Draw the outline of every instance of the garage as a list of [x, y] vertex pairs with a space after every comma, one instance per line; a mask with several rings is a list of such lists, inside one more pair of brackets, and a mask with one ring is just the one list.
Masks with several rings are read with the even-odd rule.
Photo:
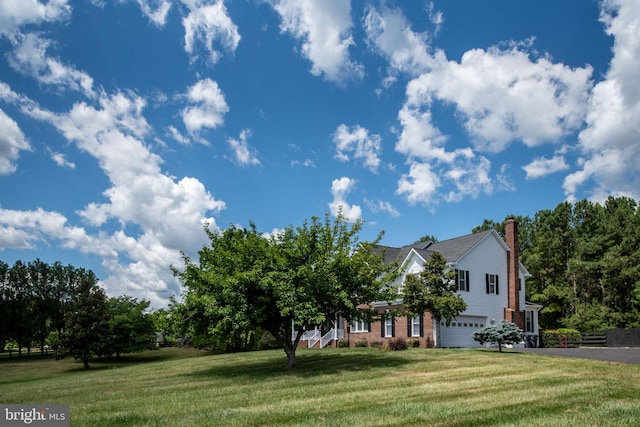
[[446, 326], [446, 322], [442, 321], [440, 327], [441, 347], [477, 347], [481, 345], [472, 339], [472, 333], [486, 326], [487, 318], [484, 316], [459, 316], [451, 322], [450, 326]]

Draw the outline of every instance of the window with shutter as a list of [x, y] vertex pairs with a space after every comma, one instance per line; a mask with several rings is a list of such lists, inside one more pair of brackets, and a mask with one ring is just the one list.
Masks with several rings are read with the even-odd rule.
[[456, 268], [455, 273], [455, 281], [457, 290], [461, 291], [465, 291], [468, 292], [469, 290], [469, 271], [465, 270], [457, 270]]
[[486, 293], [489, 294], [499, 294], [499, 284], [498, 275], [492, 274], [486, 274]]

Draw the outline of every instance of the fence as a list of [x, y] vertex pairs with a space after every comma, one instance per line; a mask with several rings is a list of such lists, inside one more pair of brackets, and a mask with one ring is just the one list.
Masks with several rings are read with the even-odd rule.
[[640, 347], [640, 328], [624, 329], [617, 328], [599, 332], [573, 332], [563, 333], [555, 331], [549, 331], [541, 332], [541, 346], [551, 348], [599, 347]]

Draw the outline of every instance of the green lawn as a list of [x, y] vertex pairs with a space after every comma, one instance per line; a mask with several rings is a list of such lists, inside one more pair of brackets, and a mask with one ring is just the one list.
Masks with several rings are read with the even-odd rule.
[[83, 372], [81, 363], [32, 357], [28, 360], [1, 360], [0, 365], [0, 403], [70, 404], [72, 426], [270, 426], [291, 425], [363, 426], [488, 425], [605, 426], [640, 425], [640, 366], [526, 354], [478, 350], [413, 349], [400, 352], [383, 352], [373, 349], [348, 349], [298, 350], [298, 368], [287, 371], [284, 351], [271, 351], [223, 355], [214, 355], [195, 350], [169, 348], [127, 357], [120, 363], [93, 363], [91, 370]]

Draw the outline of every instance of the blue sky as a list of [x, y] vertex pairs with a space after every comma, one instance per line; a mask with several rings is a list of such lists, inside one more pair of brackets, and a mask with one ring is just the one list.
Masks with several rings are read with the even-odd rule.
[[110, 296], [125, 294], [148, 299], [158, 308], [181, 290], [168, 266], [181, 265], [180, 250], [193, 255], [206, 242], [203, 223], [216, 230], [253, 221], [266, 234], [340, 208], [349, 218], [367, 221], [360, 237], [371, 240], [384, 229], [384, 245], [401, 246], [429, 233], [441, 240], [466, 234], [486, 218], [500, 221], [510, 214], [532, 215], [566, 200], [604, 201], [608, 195], [640, 198], [640, 31], [640, 3], [635, 0], [503, 2], [452, 1], [142, 0], [0, 0], [0, 259], [8, 263], [38, 259], [94, 269]]

